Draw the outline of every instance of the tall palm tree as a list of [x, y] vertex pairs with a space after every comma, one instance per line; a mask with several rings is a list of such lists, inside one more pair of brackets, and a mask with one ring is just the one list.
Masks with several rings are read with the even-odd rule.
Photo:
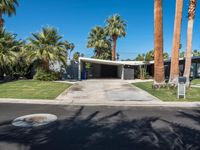
[[90, 33], [88, 39], [87, 47], [90, 48], [94, 48], [95, 58], [108, 59], [109, 59], [110, 56], [111, 44], [110, 40], [108, 40], [105, 32], [105, 29], [99, 26], [97, 26], [93, 28]]
[[112, 60], [115, 61], [116, 59], [116, 49], [117, 39], [121, 37], [125, 37], [126, 35], [126, 29], [125, 29], [127, 25], [126, 24], [124, 20], [121, 20], [123, 19], [119, 16], [121, 15], [116, 15], [118, 14], [114, 15], [107, 19], [106, 33], [109, 35], [113, 42], [112, 47]]
[[191, 63], [192, 51], [192, 40], [193, 28], [195, 13], [196, 8], [197, 0], [190, 0], [189, 4], [188, 15], [188, 21], [187, 36], [187, 44], [186, 53], [185, 68], [184, 75], [187, 79], [187, 85], [189, 86], [190, 81], [189, 77], [190, 78]]
[[3, 16], [3, 14], [5, 14], [9, 16], [12, 16], [14, 14], [15, 16], [16, 12], [16, 6], [18, 6], [18, 0], [0, 0], [0, 28], [3, 28], [4, 21]]
[[28, 51], [29, 49], [29, 54], [28, 58], [33, 61], [38, 60], [42, 62], [41, 65], [42, 69], [43, 69], [48, 72], [50, 63], [57, 62], [57, 61], [62, 63], [65, 64], [66, 62], [66, 52], [64, 47], [64, 43], [61, 41], [62, 37], [62, 36], [59, 35], [57, 30], [55, 28], [49, 27], [44, 27], [40, 33], [35, 33], [31, 34], [34, 36], [31, 38], [29, 38], [29, 43], [27, 46]]
[[172, 53], [171, 64], [170, 75], [169, 84], [175, 85], [175, 87], [178, 83], [179, 69], [179, 57], [180, 41], [181, 28], [182, 20], [183, 3], [183, 0], [176, 0], [176, 11], [175, 16], [174, 31], [173, 40]]
[[154, 69], [154, 87], [156, 88], [161, 86], [165, 83], [164, 68], [163, 48], [163, 24], [162, 7], [162, 0], [154, 0], [154, 62], [155, 60]]

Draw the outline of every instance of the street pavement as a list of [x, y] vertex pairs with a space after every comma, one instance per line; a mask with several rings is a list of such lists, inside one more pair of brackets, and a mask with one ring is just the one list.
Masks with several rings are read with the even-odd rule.
[[[87, 106], [70, 106], [42, 105], [20, 104], [0, 104], [0, 150], [196, 150], [200, 149], [200, 108], [178, 108], [156, 107], [119, 107]], [[48, 125], [32, 128], [25, 128], [15, 127], [11, 125], [12, 120], [17, 117], [35, 113], [50, 113], [58, 116], [58, 121], [55, 122]]]

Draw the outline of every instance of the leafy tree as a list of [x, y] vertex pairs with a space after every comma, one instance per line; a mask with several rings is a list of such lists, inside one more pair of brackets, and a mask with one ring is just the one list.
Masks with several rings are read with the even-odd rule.
[[138, 54], [138, 56], [134, 59], [137, 61], [145, 61], [145, 54]]
[[95, 52], [94, 58], [103, 59], [111, 59], [111, 42], [107, 37], [105, 31], [105, 29], [101, 27], [97, 26], [93, 28], [90, 33], [88, 39], [87, 47], [90, 48], [94, 48], [94, 54]]
[[79, 52], [75, 52], [73, 55], [73, 60], [77, 62], [78, 62], [79, 58], [80, 57], [84, 57], [84, 54], [82, 54]]
[[127, 36], [126, 35], [126, 26], [127, 26], [125, 22], [121, 17], [120, 17], [121, 16], [116, 14], [108, 18], [106, 22], [107, 24], [105, 30], [106, 30], [106, 34], [111, 38], [113, 43], [112, 46], [112, 60], [115, 61], [116, 59], [116, 49], [117, 39], [123, 37]]
[[181, 52], [180, 53], [180, 58], [184, 58], [185, 56], [185, 52], [183, 51]]
[[164, 52], [163, 57], [166, 61], [167, 60], [169, 59], [169, 54], [166, 52]]
[[16, 6], [18, 6], [18, 0], [0, 0], [0, 28], [3, 28], [4, 21], [3, 16], [4, 14], [8, 16], [12, 16], [12, 14], [16, 14]]
[[18, 77], [26, 78], [30, 78], [31, 80], [32, 76], [32, 71], [31, 71], [34, 65], [34, 64], [30, 62], [32, 61], [27, 60], [27, 50], [25, 48], [25, 42], [22, 42], [21, 46], [20, 51], [16, 53], [16, 58], [15, 58], [16, 60], [13, 66], [12, 67], [12, 74], [15, 79], [20, 78]]
[[40, 33], [33, 33], [32, 35], [33, 37], [28, 39], [29, 41], [29, 45], [28, 43], [27, 48], [29, 51], [28, 58], [32, 61], [38, 61], [42, 63], [38, 64], [46, 71], [49, 71], [49, 67], [51, 63], [52, 64], [56, 62], [61, 62], [59, 63], [65, 64], [66, 62], [66, 53], [64, 44], [61, 40], [62, 38], [63, 37], [59, 35], [57, 30], [55, 28], [49, 27], [44, 27]]
[[[149, 61], [153, 61], [154, 59], [154, 50], [151, 50], [147, 52], [142, 54], [138, 54], [138, 56], [133, 60], [140, 61], [144, 61], [144, 65], [140, 67], [140, 77], [141, 79], [145, 79], [145, 78], [147, 74], [146, 69], [147, 71], [147, 66]], [[169, 54], [165, 52], [163, 55], [164, 59], [169, 59]]]
[[200, 56], [200, 51], [196, 50], [193, 51], [193, 56]]
[[[138, 54], [138, 56], [134, 59], [137, 61], [148, 61], [146, 62], [151, 61], [155, 60], [154, 59], [154, 50], [151, 50], [143, 54]], [[167, 60], [168, 58], [169, 60], [169, 55], [166, 51], [164, 54], [163, 52], [163, 58]]]
[[150, 50], [152, 51], [148, 51], [145, 55], [145, 61], [153, 61], [154, 59], [154, 50]]

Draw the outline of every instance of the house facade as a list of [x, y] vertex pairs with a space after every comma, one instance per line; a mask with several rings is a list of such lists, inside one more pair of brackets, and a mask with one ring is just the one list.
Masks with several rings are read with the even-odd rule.
[[[139, 61], [117, 61], [103, 60], [90, 58], [80, 57], [79, 62], [73, 63], [69, 66], [67, 70], [67, 75], [66, 73], [65, 78], [70, 79], [77, 79], [81, 80], [88, 79], [112, 79], [132, 80], [139, 77], [136, 75], [139, 73], [141, 68], [145, 66], [149, 78], [153, 78], [154, 74], [154, 61], [147, 62]], [[191, 78], [200, 78], [200, 57], [193, 57], [192, 60], [191, 74]], [[170, 65], [171, 61], [169, 60], [165, 60], [164, 64], [165, 68], [165, 73], [166, 79], [168, 79], [170, 74]], [[182, 76], [184, 71], [185, 63], [185, 59], [181, 58], [180, 61], [180, 76]]]

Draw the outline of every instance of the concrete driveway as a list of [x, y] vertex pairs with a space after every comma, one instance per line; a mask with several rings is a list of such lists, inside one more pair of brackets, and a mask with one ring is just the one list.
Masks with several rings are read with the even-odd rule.
[[79, 82], [71, 87], [67, 92], [62, 94], [59, 98], [59, 99], [66, 100], [73, 100], [73, 102], [82, 103], [92, 102], [97, 103], [101, 103], [105, 101], [157, 101], [159, 100], [146, 92], [136, 87], [125, 81], [121, 80], [114, 80], [108, 79], [110, 80], [88, 80]]

